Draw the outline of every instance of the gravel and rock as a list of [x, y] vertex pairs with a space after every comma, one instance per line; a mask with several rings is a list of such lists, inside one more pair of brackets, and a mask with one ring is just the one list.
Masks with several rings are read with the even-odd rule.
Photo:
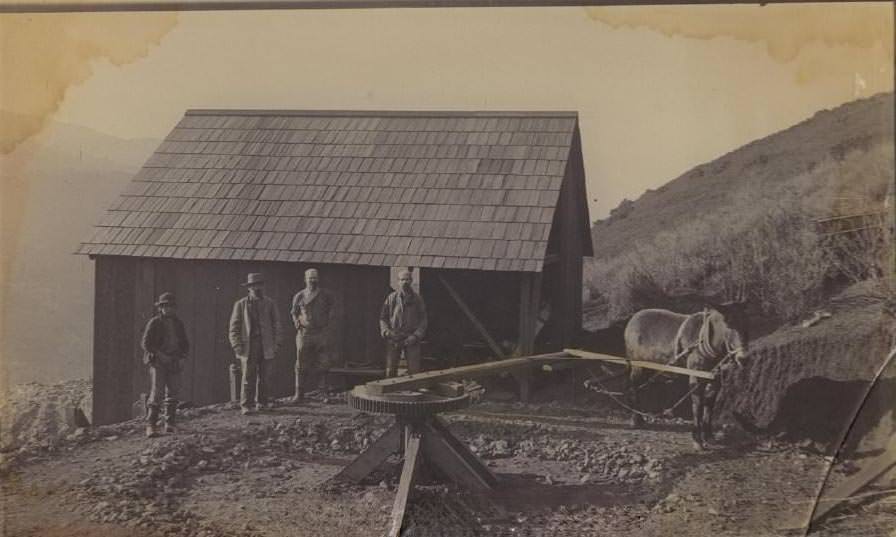
[[[53, 449], [19, 449], [4, 462], [3, 487], [7, 534], [34, 537], [47, 535], [212, 537], [249, 536], [381, 536], [387, 527], [397, 484], [398, 459], [390, 460], [370, 481], [360, 485], [337, 482], [332, 477], [390, 426], [391, 417], [357, 413], [337, 401], [317, 400], [302, 406], [279, 406], [273, 410], [246, 417], [224, 404], [186, 410], [178, 434], [147, 440], [138, 421], [84, 430], [61, 438]], [[803, 523], [831, 458], [807, 445], [726, 432], [707, 452], [694, 452], [686, 423], [679, 420], [655, 420], [639, 431], [626, 427], [625, 416], [609, 408], [482, 402], [462, 412], [444, 415], [452, 431], [497, 474], [500, 485], [491, 496], [469, 494], [429, 477], [421, 479], [409, 506], [406, 535], [430, 536], [665, 535], [791, 535], [791, 529]], [[879, 527], [896, 518], [885, 498], [873, 503]], [[855, 463], [836, 465], [837, 479], [854, 471]], [[822, 529], [838, 528], [836, 519]]]

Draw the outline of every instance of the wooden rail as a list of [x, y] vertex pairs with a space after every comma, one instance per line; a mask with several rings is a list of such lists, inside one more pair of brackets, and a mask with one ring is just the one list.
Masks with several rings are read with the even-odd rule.
[[594, 360], [611, 363], [661, 371], [706, 379], [711, 380], [715, 378], [714, 374], [709, 372], [657, 363], [637, 360], [630, 360], [626, 358], [574, 349], [564, 349], [564, 352], [575, 357], [580, 360]]
[[614, 364], [631, 366], [711, 380], [715, 378], [714, 374], [709, 372], [657, 363], [637, 360], [631, 360], [621, 357], [575, 349], [565, 349], [560, 352], [507, 359], [398, 377], [369, 382], [364, 385], [367, 392], [372, 395], [380, 395], [392, 392], [434, 387], [445, 382], [486, 376], [506, 372], [517, 372], [526, 371], [536, 367], [541, 368], [548, 365], [553, 369], [583, 365], [591, 361], [598, 361]]
[[517, 358], [513, 358], [441, 370], [430, 371], [417, 374], [391, 378], [370, 382], [364, 385], [368, 393], [378, 395], [398, 391], [424, 388], [448, 381], [475, 378], [505, 372], [512, 372], [541, 366], [545, 363], [558, 360], [567, 360], [572, 358], [567, 354], [561, 352]]

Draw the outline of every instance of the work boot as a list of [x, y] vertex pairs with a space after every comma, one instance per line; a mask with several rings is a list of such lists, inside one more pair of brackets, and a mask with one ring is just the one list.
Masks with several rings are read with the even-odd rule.
[[146, 434], [147, 438], [154, 438], [158, 436], [157, 423], [159, 412], [158, 406], [153, 404], [147, 404], [147, 417]]
[[175, 426], [176, 422], [176, 413], [178, 402], [176, 401], [166, 401], [166, 406], [164, 420], [164, 433], [176, 433], [176, 428]]
[[300, 388], [298, 386], [293, 396], [288, 399], [289, 404], [300, 404], [304, 403], [304, 391]]

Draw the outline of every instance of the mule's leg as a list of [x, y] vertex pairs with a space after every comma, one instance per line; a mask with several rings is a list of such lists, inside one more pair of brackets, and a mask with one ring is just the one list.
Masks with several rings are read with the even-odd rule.
[[719, 380], [711, 380], [705, 387], [704, 393], [703, 412], [702, 435], [704, 441], [711, 441], [713, 437], [712, 423], [713, 417], [714, 407], [716, 403], [720, 389]]
[[[627, 380], [626, 387], [626, 404], [633, 409], [638, 409], [638, 391], [637, 387], [639, 383], [642, 374], [642, 370], [638, 368], [630, 367], [626, 376]], [[642, 416], [635, 412], [631, 413], [630, 423], [632, 427], [639, 427], [643, 425], [644, 421]]]
[[689, 389], [693, 390], [691, 396], [693, 419], [692, 437], [695, 449], [699, 450], [703, 450], [702, 419], [704, 404], [704, 392], [705, 384], [695, 377], [690, 377], [689, 384]]

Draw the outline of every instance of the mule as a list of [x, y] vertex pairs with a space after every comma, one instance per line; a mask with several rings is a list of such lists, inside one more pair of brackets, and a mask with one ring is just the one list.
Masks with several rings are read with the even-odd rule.
[[[661, 309], [648, 309], [639, 311], [627, 323], [624, 333], [626, 356], [630, 359], [680, 366], [709, 372], [722, 361], [732, 359], [739, 365], [747, 350], [746, 339], [740, 330], [733, 328], [723, 314], [718, 309], [708, 308], [701, 312], [688, 315]], [[712, 381], [691, 376], [689, 382], [693, 414], [693, 425], [692, 434], [695, 447], [702, 450], [706, 441], [712, 438], [713, 409], [720, 389], [719, 375]], [[627, 377], [626, 393], [628, 405], [633, 409], [637, 409], [638, 401], [637, 390], [647, 374], [644, 368], [630, 367]], [[632, 425], [637, 426], [643, 423], [641, 415], [632, 413]]]

